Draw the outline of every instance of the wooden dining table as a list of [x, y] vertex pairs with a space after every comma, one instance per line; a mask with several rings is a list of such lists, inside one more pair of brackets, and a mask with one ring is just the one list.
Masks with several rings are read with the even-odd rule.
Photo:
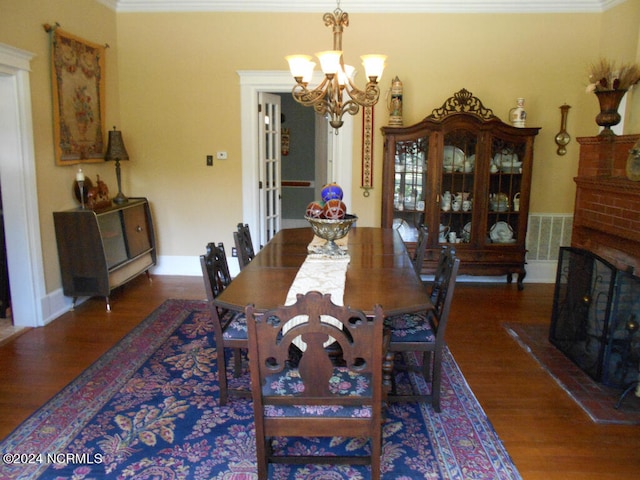
[[[349, 232], [346, 243], [349, 259], [344, 290], [343, 304], [372, 315], [375, 304], [381, 304], [386, 316], [428, 310], [433, 308], [426, 288], [416, 273], [404, 243], [396, 229], [354, 226]], [[260, 250], [252, 261], [241, 271], [215, 300], [215, 304], [223, 308], [241, 311], [249, 304], [254, 304], [257, 310], [263, 312], [285, 304], [285, 300], [298, 271], [309, 253], [308, 246], [314, 239], [313, 231], [309, 228], [282, 229]]]

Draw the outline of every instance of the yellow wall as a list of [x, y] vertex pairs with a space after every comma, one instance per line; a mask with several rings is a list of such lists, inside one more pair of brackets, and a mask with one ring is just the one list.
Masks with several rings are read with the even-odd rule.
[[[78, 166], [56, 166], [54, 154], [50, 56], [50, 37], [42, 25], [59, 23], [62, 29], [96, 44], [107, 44], [111, 47], [106, 50], [106, 125], [118, 124], [120, 111], [117, 53], [116, 16], [114, 11], [97, 2], [84, 0], [0, 0], [0, 42], [31, 52], [35, 55], [31, 62], [30, 78], [37, 184], [38, 199], [45, 279], [47, 292], [61, 288], [61, 284], [52, 212], [77, 207], [71, 190]], [[95, 181], [97, 173], [113, 189], [115, 185], [115, 176], [113, 164], [83, 164], [83, 171]]]
[[[65, 30], [96, 43], [108, 43], [107, 58], [107, 125], [121, 128], [131, 161], [123, 164], [123, 192], [128, 195], [147, 196], [151, 202], [157, 230], [159, 255], [197, 256], [209, 240], [232, 245], [232, 231], [242, 218], [240, 102], [239, 70], [286, 70], [285, 54], [312, 53], [331, 47], [331, 31], [323, 25], [321, 14], [182, 13], [116, 13], [98, 3], [85, 0], [0, 0], [0, 42], [36, 53], [31, 78], [38, 177], [38, 188], [47, 292], [61, 287], [51, 212], [76, 206], [70, 191], [76, 168], [54, 166], [48, 40], [41, 23], [58, 21]], [[596, 97], [585, 93], [587, 66], [602, 53], [628, 61], [638, 60], [640, 2], [631, 0], [602, 14], [503, 14], [481, 15], [445, 14], [351, 14], [351, 24], [345, 31], [343, 41], [347, 62], [359, 65], [358, 54], [378, 52], [390, 55], [381, 88], [385, 91], [396, 74], [404, 83], [405, 125], [419, 121], [460, 88], [468, 89], [504, 120], [518, 97], [526, 98], [527, 125], [543, 127], [536, 141], [531, 211], [542, 213], [572, 213], [579, 148], [574, 137], [598, 134], [594, 119], [598, 109]], [[353, 157], [354, 198], [349, 210], [357, 213], [365, 225], [379, 224], [382, 141], [378, 128], [386, 123], [387, 113], [383, 102], [376, 107], [375, 186], [369, 199], [360, 196], [360, 121], [356, 121]], [[560, 126], [560, 105], [570, 104], [568, 128], [572, 138], [567, 155], [558, 157], [553, 139]], [[88, 164], [83, 169], [93, 178], [99, 173], [114, 194], [117, 189], [112, 164]], [[628, 116], [634, 132], [640, 131], [638, 98], [632, 98]], [[220, 150], [228, 151], [228, 161], [216, 161], [213, 168], [205, 166], [205, 156]]]

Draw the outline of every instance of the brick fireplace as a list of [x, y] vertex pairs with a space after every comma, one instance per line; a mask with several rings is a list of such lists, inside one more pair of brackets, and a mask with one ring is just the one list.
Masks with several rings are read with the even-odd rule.
[[629, 180], [626, 176], [626, 162], [630, 150], [639, 139], [640, 135], [580, 137], [576, 140], [581, 144], [578, 176], [574, 179], [577, 185], [572, 238], [572, 246], [590, 251], [605, 259], [619, 269], [640, 276], [640, 183]]
[[[571, 247], [561, 248], [558, 267], [551, 326], [549, 338], [554, 345], [596, 380], [610, 386], [629, 390], [637, 384], [640, 365], [640, 183], [629, 180], [626, 175], [626, 161], [633, 146], [640, 139], [640, 135], [579, 137], [580, 159], [576, 187], [576, 196]], [[640, 386], [635, 393], [640, 397]]]

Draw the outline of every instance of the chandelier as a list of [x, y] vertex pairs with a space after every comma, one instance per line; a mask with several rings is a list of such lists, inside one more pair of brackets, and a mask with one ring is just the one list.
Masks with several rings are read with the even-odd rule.
[[361, 56], [368, 81], [364, 90], [359, 90], [353, 81], [356, 71], [352, 66], [344, 64], [342, 48], [342, 37], [343, 29], [349, 25], [348, 13], [341, 11], [339, 0], [336, 9], [331, 13], [324, 13], [323, 18], [325, 26], [331, 26], [333, 31], [333, 50], [315, 53], [319, 60], [324, 77], [321, 83], [313, 89], [308, 88], [316, 64], [311, 61], [312, 57], [308, 55], [291, 55], [286, 57], [292, 74], [296, 82], [291, 94], [295, 100], [305, 106], [312, 106], [317, 113], [328, 116], [330, 125], [337, 131], [343, 124], [342, 116], [346, 113], [353, 115], [357, 114], [360, 108], [373, 106], [378, 102], [380, 91], [377, 84], [381, 77], [385, 66], [386, 55], [365, 55]]

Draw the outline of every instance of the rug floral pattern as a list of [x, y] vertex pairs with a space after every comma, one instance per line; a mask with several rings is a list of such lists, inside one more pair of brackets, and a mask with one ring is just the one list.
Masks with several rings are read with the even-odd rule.
[[[248, 399], [232, 398], [224, 408], [219, 406], [212, 323], [204, 302], [169, 300], [116, 346], [25, 422], [0, 444], [1, 453], [45, 455], [27, 464], [0, 462], [0, 479], [21, 479], [90, 480], [97, 479], [193, 479], [240, 480], [257, 478], [252, 402]], [[393, 404], [388, 408], [384, 431], [382, 470], [384, 479], [517, 479], [521, 478], [498, 437], [466, 383], [449, 351], [445, 355], [442, 403], [442, 413], [436, 415], [429, 405], [415, 403]], [[369, 478], [368, 466], [293, 465], [271, 465], [270, 479], [353, 480]], [[367, 452], [368, 442], [335, 437], [330, 439], [283, 439], [275, 448], [297, 453], [346, 452]], [[247, 386], [248, 374], [231, 382], [231, 388]], [[415, 384], [419, 388], [429, 388], [426, 384]]]

